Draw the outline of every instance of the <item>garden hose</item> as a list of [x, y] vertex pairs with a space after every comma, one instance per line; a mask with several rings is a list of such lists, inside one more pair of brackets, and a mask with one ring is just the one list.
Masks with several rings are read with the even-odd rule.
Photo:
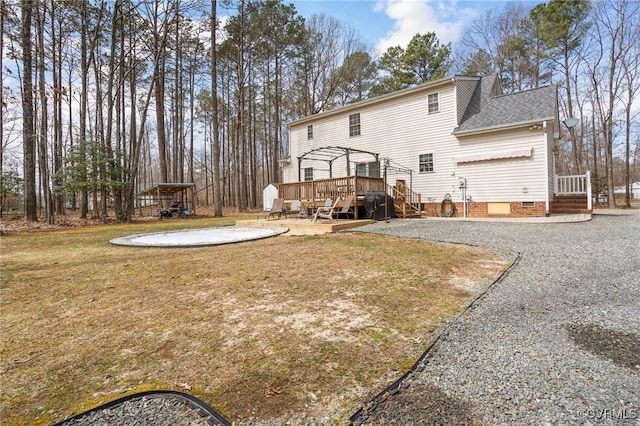
[[[453, 217], [455, 214], [457, 209], [451, 198], [445, 198], [441, 203], [441, 207], [440, 211], [441, 217]], [[450, 205], [450, 207], [447, 211], [447, 205]]]

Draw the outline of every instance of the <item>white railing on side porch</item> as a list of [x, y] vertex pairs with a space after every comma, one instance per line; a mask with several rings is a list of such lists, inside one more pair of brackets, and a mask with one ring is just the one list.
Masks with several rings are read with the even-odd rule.
[[587, 171], [585, 175], [560, 176], [556, 175], [554, 181], [554, 193], [557, 195], [565, 195], [584, 194], [587, 196], [588, 208], [590, 211], [592, 208], [592, 195], [591, 188], [590, 171]]

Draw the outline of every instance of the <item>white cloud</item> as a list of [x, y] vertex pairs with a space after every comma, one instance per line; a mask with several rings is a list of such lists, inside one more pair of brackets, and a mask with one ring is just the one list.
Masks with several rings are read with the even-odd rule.
[[412, 0], [380, 0], [374, 7], [375, 11], [384, 13], [395, 22], [393, 29], [388, 32], [386, 36], [380, 39], [376, 46], [376, 54], [382, 54], [387, 48], [398, 45], [404, 48], [414, 35], [435, 32], [441, 43], [456, 42], [460, 37], [465, 24], [478, 15], [479, 11], [473, 8], [461, 8], [456, 1]]

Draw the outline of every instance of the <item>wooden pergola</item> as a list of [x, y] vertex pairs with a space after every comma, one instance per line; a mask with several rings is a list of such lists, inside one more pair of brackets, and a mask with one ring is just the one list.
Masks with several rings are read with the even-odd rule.
[[158, 210], [162, 210], [168, 207], [175, 202], [180, 202], [186, 208], [195, 213], [194, 193], [195, 183], [159, 183], [138, 193], [137, 197], [139, 212], [142, 217], [144, 211], [150, 215], [155, 215]]
[[325, 146], [310, 150], [297, 157], [298, 161], [298, 180], [303, 181], [302, 170], [302, 163], [305, 161], [320, 161], [325, 163], [329, 166], [328, 170], [330, 179], [333, 177], [333, 164], [335, 160], [344, 157], [346, 165], [346, 176], [351, 176], [351, 171], [350, 167], [352, 160], [350, 155], [355, 155], [361, 157], [364, 155], [366, 157], [371, 156], [377, 162], [379, 162], [379, 154], [371, 152], [348, 147], [334, 146]]

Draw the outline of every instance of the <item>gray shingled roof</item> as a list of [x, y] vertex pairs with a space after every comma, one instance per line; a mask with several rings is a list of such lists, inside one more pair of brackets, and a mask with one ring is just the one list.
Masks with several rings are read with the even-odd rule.
[[540, 88], [512, 94], [493, 96], [493, 90], [497, 78], [496, 74], [482, 77], [466, 110], [460, 125], [455, 129], [454, 134], [460, 134], [482, 130], [505, 127], [545, 120], [553, 120], [556, 116], [557, 89], [555, 85]]

